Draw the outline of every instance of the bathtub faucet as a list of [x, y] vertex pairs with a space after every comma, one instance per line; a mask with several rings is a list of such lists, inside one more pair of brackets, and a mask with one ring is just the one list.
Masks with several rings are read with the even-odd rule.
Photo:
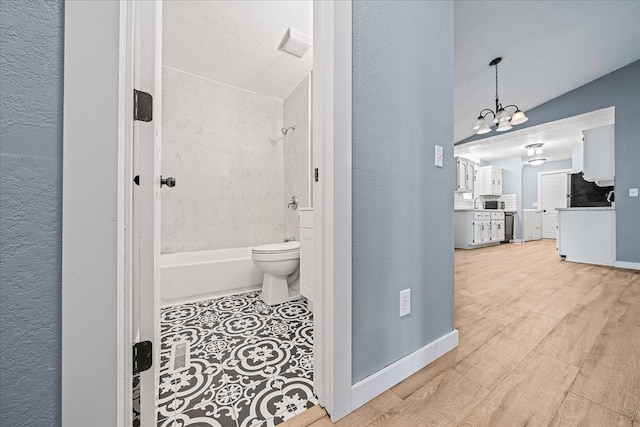
[[291, 237], [286, 238], [285, 237], [284, 242], [289, 242], [297, 240], [295, 238], [295, 236], [293, 236]]

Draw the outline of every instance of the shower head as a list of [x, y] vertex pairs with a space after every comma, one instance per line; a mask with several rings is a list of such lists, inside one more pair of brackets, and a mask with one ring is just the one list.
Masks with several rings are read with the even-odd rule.
[[288, 128], [281, 128], [281, 130], [282, 134], [286, 136], [287, 135], [289, 131], [295, 131], [295, 126], [292, 126]]

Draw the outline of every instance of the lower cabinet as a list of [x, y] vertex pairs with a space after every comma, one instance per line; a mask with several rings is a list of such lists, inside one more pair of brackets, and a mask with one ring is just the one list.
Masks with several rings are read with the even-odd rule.
[[454, 247], [468, 249], [494, 244], [497, 244], [504, 240], [505, 236], [504, 221], [504, 212], [492, 212], [484, 210], [470, 211], [455, 211], [455, 230]]
[[557, 209], [558, 233], [558, 253], [568, 261], [593, 264], [612, 266], [616, 258], [616, 231], [615, 212], [613, 208], [605, 207], [601, 208], [565, 208]]
[[314, 299], [315, 279], [315, 245], [314, 241], [315, 229], [315, 218], [313, 208], [300, 208], [298, 214], [300, 221], [300, 293], [312, 303]]
[[525, 209], [523, 212], [524, 241], [538, 240], [542, 240], [542, 211], [538, 210], [531, 210]]

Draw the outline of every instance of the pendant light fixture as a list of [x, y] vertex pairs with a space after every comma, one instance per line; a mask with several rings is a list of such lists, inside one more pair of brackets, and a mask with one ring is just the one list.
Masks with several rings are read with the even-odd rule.
[[[495, 110], [489, 109], [485, 109], [481, 111], [473, 129], [478, 134], [484, 134], [490, 132], [495, 123], [496, 131], [500, 132], [512, 129], [512, 126], [522, 124], [528, 120], [525, 114], [515, 105], [508, 105], [504, 107], [499, 101], [498, 92], [498, 65], [503, 58], [499, 57], [491, 61], [489, 65], [495, 67], [496, 81]], [[516, 109], [512, 116], [505, 110], [512, 107]], [[487, 118], [488, 114], [492, 116], [493, 120], [491, 121]]]

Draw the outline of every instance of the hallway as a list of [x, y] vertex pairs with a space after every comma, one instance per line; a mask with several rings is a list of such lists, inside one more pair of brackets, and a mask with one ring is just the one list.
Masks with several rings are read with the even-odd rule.
[[[454, 326], [460, 332], [460, 346], [338, 422], [337, 426], [509, 426], [532, 425], [571, 426], [575, 425], [640, 427], [640, 272], [566, 262], [556, 256], [555, 241], [544, 240], [517, 244], [502, 245], [475, 250], [457, 250], [455, 256], [455, 284], [456, 304]], [[281, 426], [306, 426], [319, 427], [332, 425], [322, 408], [316, 406]]]

